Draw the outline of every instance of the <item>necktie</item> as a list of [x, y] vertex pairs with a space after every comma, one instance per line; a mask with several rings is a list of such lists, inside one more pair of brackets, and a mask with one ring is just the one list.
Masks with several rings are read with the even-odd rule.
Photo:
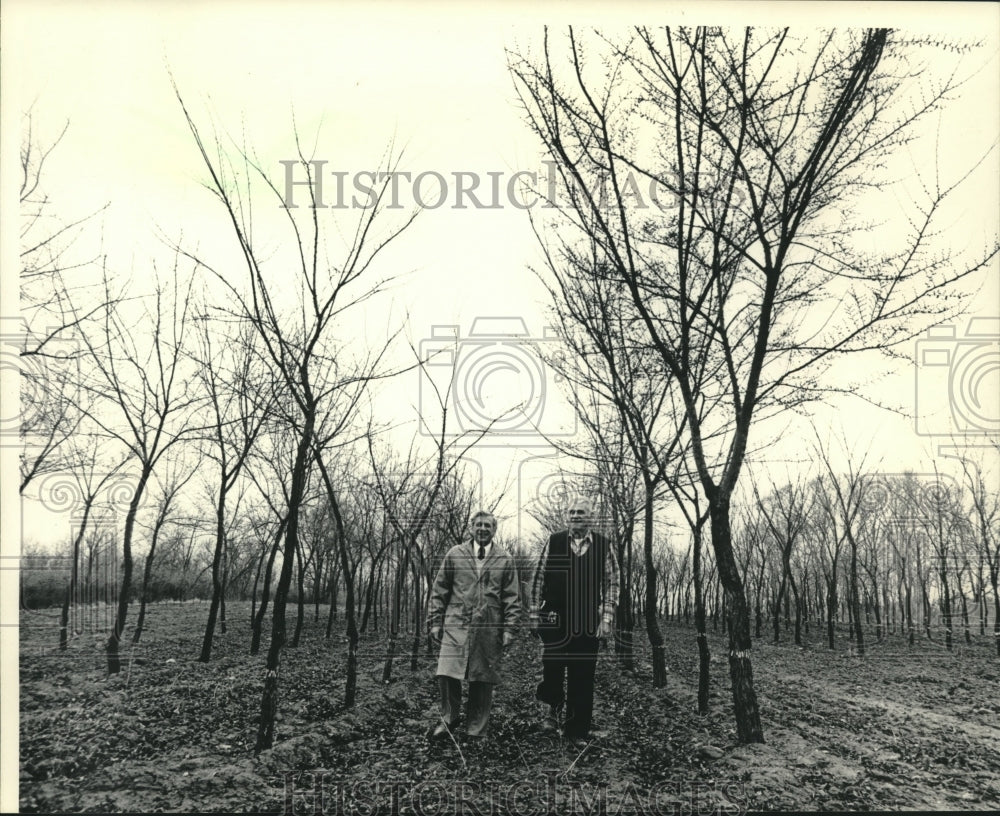
[[483, 560], [485, 556], [485, 550], [484, 545], [479, 545], [478, 554], [478, 560]]

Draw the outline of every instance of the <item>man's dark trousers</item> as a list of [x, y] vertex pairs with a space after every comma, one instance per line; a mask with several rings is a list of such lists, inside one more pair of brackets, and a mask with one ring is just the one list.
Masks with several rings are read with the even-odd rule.
[[[544, 703], [558, 707], [565, 705], [564, 736], [568, 739], [585, 738], [589, 732], [592, 724], [594, 682], [597, 656], [600, 642], [599, 638], [591, 635], [578, 635], [557, 638], [556, 642], [544, 644], [542, 660], [543, 678], [536, 691], [537, 698]], [[565, 678], [565, 695], [563, 688]]]

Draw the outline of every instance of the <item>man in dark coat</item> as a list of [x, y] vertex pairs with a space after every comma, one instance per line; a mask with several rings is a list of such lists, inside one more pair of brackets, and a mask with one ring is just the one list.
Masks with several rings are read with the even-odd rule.
[[604, 536], [592, 529], [593, 511], [590, 501], [580, 500], [573, 503], [568, 513], [569, 529], [551, 535], [541, 554], [532, 583], [532, 604], [530, 615], [532, 630], [543, 642], [543, 678], [536, 691], [537, 698], [548, 707], [543, 729], [557, 731], [564, 711], [563, 735], [579, 747], [591, 739], [595, 668], [600, 639], [611, 637], [619, 589], [618, 565], [614, 549]]
[[520, 615], [519, 584], [515, 563], [511, 555], [493, 542], [497, 524], [492, 514], [481, 510], [471, 518], [472, 539], [452, 547], [447, 553], [438, 571], [429, 600], [428, 629], [440, 646], [437, 674], [440, 693], [441, 722], [434, 731], [433, 737], [443, 737], [457, 726], [461, 705], [461, 681], [468, 680], [469, 696], [466, 714], [466, 732], [472, 741], [478, 741], [485, 737], [492, 703], [493, 687], [500, 681], [499, 670], [503, 651], [512, 641]]

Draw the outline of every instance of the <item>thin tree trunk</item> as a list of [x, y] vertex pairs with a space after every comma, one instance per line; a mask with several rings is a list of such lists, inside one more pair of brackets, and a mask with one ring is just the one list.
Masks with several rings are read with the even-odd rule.
[[947, 572], [944, 567], [945, 559], [942, 557], [942, 567], [940, 571], [940, 577], [942, 584], [942, 606], [943, 620], [945, 631], [945, 642], [946, 648], [950, 651], [953, 647], [953, 632], [952, 609], [950, 591], [950, 586], [947, 577]]
[[794, 608], [794, 642], [796, 646], [802, 647], [800, 602], [798, 589], [794, 578], [790, 571], [788, 577]]
[[848, 538], [851, 549], [850, 570], [850, 605], [856, 649], [859, 655], [865, 655], [864, 637], [860, 614], [859, 579], [857, 565], [857, 544], [848, 530]]
[[391, 603], [389, 615], [388, 640], [382, 675], [382, 683], [387, 684], [391, 683], [393, 663], [398, 641], [401, 611], [402, 594], [407, 572], [409, 548], [404, 543], [397, 563], [396, 574], [393, 584]]
[[268, 548], [262, 548], [257, 564], [253, 586], [251, 594], [251, 611], [249, 623], [253, 630], [256, 617], [257, 597], [257, 593], [264, 564], [268, 552]]
[[333, 626], [336, 619], [337, 601], [337, 585], [339, 582], [339, 568], [335, 568], [333, 564], [328, 571], [329, 577], [329, 585], [327, 595], [330, 604], [325, 637], [328, 641], [332, 636]]
[[300, 542], [296, 547], [297, 579], [297, 589], [298, 593], [297, 604], [296, 626], [293, 637], [290, 644], [291, 647], [298, 647], [304, 620], [304, 609], [305, 603], [304, 584], [305, 568], [302, 557]]
[[205, 632], [199, 657], [200, 662], [207, 663], [210, 659], [215, 627], [222, 599], [223, 588], [221, 570], [225, 537], [225, 508], [226, 492], [223, 479], [223, 483], [220, 487], [217, 503], [216, 522], [216, 539], [212, 565], [212, 580], [213, 590]]
[[[111, 633], [106, 644], [108, 674], [118, 674], [120, 670], [119, 646], [126, 622], [133, 569], [133, 560], [131, 546], [138, 507], [142, 500], [145, 488], [152, 470], [148, 465], [144, 465], [130, 503], [125, 523], [123, 542], [122, 576], [117, 605], [117, 611]], [[109, 548], [115, 548], [112, 541]]]
[[323, 585], [322, 583], [324, 562], [321, 556], [317, 555], [315, 577], [313, 584], [314, 625], [319, 623], [319, 609], [323, 593], [322, 590]]
[[645, 621], [652, 654], [653, 688], [663, 688], [666, 684], [665, 643], [656, 617], [657, 605], [656, 581], [657, 577], [653, 561], [653, 504], [654, 490], [653, 485], [647, 481], [645, 485], [644, 518], [644, 553], [646, 576]]
[[80, 557], [80, 546], [83, 540], [94, 496], [88, 496], [84, 503], [83, 512], [78, 532], [74, 539], [72, 549], [72, 561], [70, 581], [66, 591], [60, 617], [59, 649], [65, 651], [68, 646], [69, 611], [78, 581], [78, 564]]
[[782, 575], [772, 608], [773, 628], [773, 643], [778, 644], [780, 640], [780, 614], [782, 601], [786, 594], [787, 576], [786, 572], [782, 568]]
[[703, 541], [702, 530], [700, 526], [694, 530], [693, 555], [694, 605], [694, 612], [699, 659], [698, 703], [698, 713], [704, 715], [709, 713], [710, 657], [710, 652], [708, 646], [701, 560]]
[[622, 584], [621, 599], [617, 612], [616, 619], [615, 645], [620, 667], [623, 671], [634, 673], [635, 669], [634, 646], [633, 634], [634, 630], [634, 616], [632, 600], [631, 574], [632, 568], [632, 538], [633, 530], [630, 524], [624, 536], [624, 542], [619, 555], [619, 564], [624, 567], [621, 571]]
[[365, 591], [365, 597], [364, 608], [361, 621], [360, 630], [362, 633], [366, 632], [369, 620], [373, 612], [376, 572], [376, 565], [373, 563], [371, 567]]
[[286, 606], [293, 573], [298, 539], [299, 512], [303, 500], [312, 442], [315, 416], [307, 411], [292, 471], [292, 481], [289, 497], [282, 565], [275, 593], [272, 617], [271, 641], [268, 649], [255, 754], [273, 747], [276, 719], [279, 700], [278, 691], [278, 675], [282, 653], [286, 640]]
[[317, 462], [327, 491], [327, 495], [333, 512], [341, 562], [341, 573], [344, 577], [345, 587], [345, 610], [347, 621], [348, 652], [346, 670], [344, 707], [349, 708], [353, 707], [356, 698], [357, 678], [357, 657], [359, 634], [357, 626], [354, 590], [354, 577], [349, 560], [344, 523], [334, 489], [321, 455], [317, 457]]
[[260, 604], [254, 619], [250, 652], [252, 656], [258, 654], [262, 635], [263, 619], [268, 605], [273, 564], [280, 546], [282, 534], [287, 532], [288, 517], [286, 516], [279, 528], [269, 555], [265, 572]]
[[729, 512], [729, 496], [718, 493], [709, 497], [710, 505], [712, 541], [720, 580], [724, 586], [730, 617], [728, 629], [730, 650], [729, 659], [737, 734], [739, 741], [743, 743], [763, 743], [764, 739], [757, 698], [754, 688], [751, 656], [752, 644], [750, 633], [748, 605], [738, 567], [733, 553]]
[[229, 584], [229, 567], [228, 544], [225, 543], [223, 551], [223, 564], [222, 591], [220, 597], [219, 624], [222, 634], [226, 634], [227, 629], [226, 610], [226, 596]]
[[426, 618], [426, 611], [423, 597], [421, 577], [419, 571], [419, 565], [413, 560], [411, 573], [414, 594], [413, 613], [413, 620], [414, 628], [411, 646], [410, 667], [411, 672], [417, 671], [419, 666], [419, 654], [422, 635], [422, 623]]
[[828, 647], [831, 651], [835, 649], [835, 620], [838, 603], [837, 592], [837, 578], [835, 570], [827, 581], [827, 633]]
[[994, 637], [996, 645], [997, 656], [1000, 657], [1000, 592], [998, 578], [998, 571], [991, 569], [991, 582], [994, 598]]
[[144, 575], [140, 593], [140, 607], [133, 639], [133, 645], [138, 644], [142, 635], [146, 611], [148, 586], [151, 575], [153, 560], [158, 539], [164, 519], [158, 519], [152, 534], [149, 552], [145, 560]]

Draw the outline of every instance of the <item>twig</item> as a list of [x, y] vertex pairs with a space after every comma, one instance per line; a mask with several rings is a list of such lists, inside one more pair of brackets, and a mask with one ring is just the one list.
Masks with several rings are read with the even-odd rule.
[[463, 764], [463, 769], [467, 769], [468, 767], [458, 742], [455, 738], [450, 727], [442, 716], [440, 721], [444, 724], [448, 734], [456, 748], [459, 754]]
[[593, 742], [593, 741], [587, 743], [587, 744], [570, 765], [560, 776], [567, 776], [573, 768], [586, 751], [587, 751]]

